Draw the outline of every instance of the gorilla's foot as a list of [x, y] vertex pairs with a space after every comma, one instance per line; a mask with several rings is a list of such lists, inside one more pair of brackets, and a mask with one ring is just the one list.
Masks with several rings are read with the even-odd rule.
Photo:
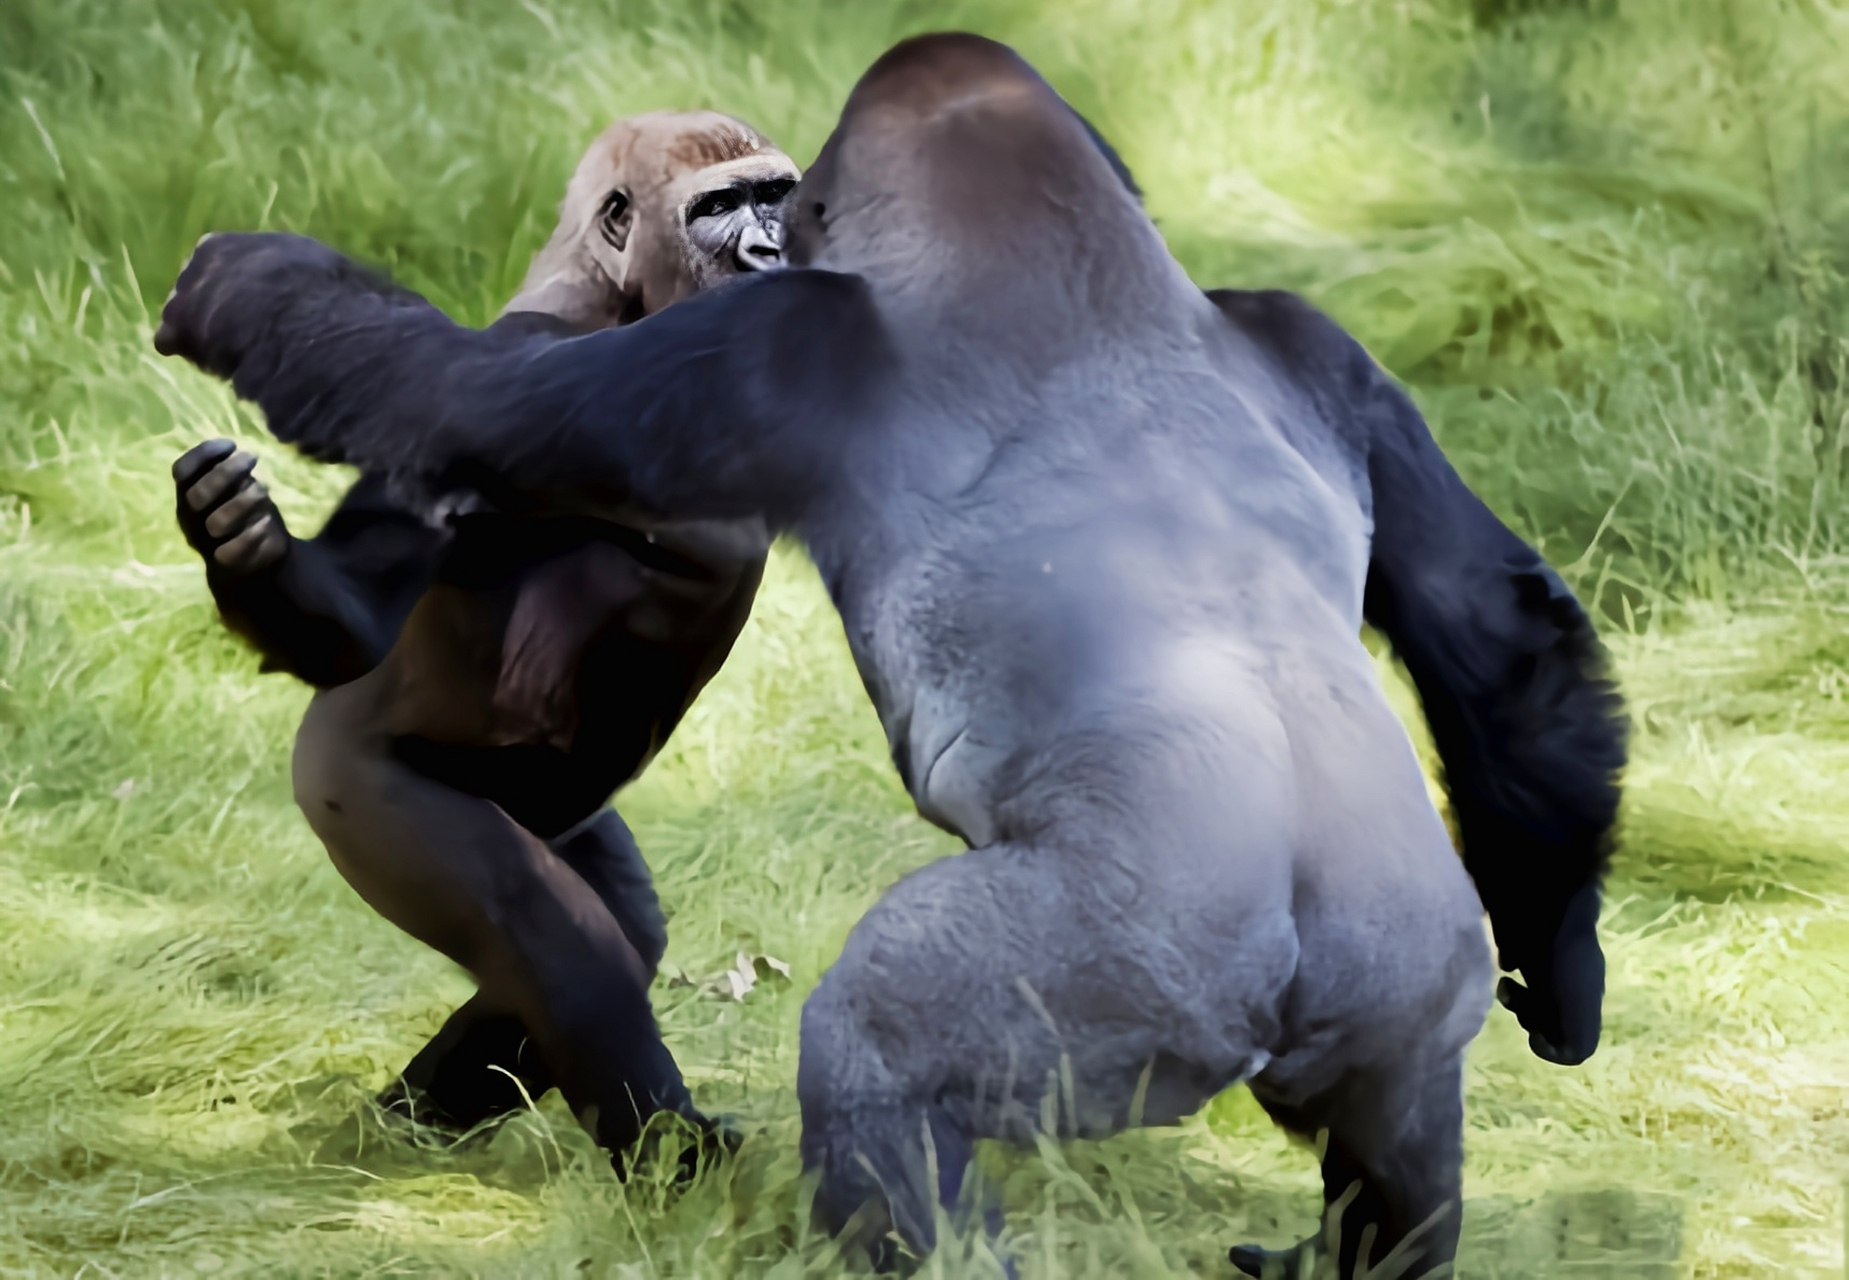
[[744, 1130], [732, 1116], [709, 1117], [697, 1112], [663, 1112], [652, 1118], [634, 1144], [611, 1155], [612, 1168], [619, 1180], [626, 1181], [635, 1170], [672, 1152], [675, 1163], [671, 1184], [681, 1186], [691, 1184], [703, 1169], [711, 1166], [723, 1157], [736, 1153], [744, 1139]]
[[721, 1158], [735, 1155], [742, 1144], [745, 1136], [744, 1130], [735, 1117], [722, 1115], [717, 1117], [697, 1116], [694, 1121], [698, 1132], [696, 1139], [684, 1145], [680, 1154], [676, 1182], [692, 1182], [702, 1168], [717, 1163]]
[[1267, 1280], [1306, 1280], [1314, 1274], [1317, 1240], [1313, 1237], [1285, 1250], [1272, 1250], [1253, 1245], [1234, 1246], [1229, 1252], [1229, 1258], [1235, 1268], [1242, 1274]]
[[[451, 1146], [481, 1131], [488, 1122], [479, 1120], [472, 1123], [457, 1117], [426, 1092], [407, 1085], [400, 1079], [373, 1097], [373, 1102], [391, 1129], [398, 1132], [414, 1143]], [[492, 1120], [504, 1118], [496, 1115]]]

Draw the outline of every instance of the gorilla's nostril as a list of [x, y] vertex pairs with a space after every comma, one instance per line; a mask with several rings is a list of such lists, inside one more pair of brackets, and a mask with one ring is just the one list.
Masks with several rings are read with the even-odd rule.
[[762, 228], [750, 227], [741, 235], [735, 249], [735, 257], [738, 265], [742, 270], [760, 271], [770, 269], [781, 265], [781, 248], [776, 238]]

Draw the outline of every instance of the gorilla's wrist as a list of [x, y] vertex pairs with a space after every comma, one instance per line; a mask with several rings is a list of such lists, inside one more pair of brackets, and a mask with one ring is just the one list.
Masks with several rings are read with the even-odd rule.
[[1597, 930], [1602, 894], [1598, 881], [1590, 881], [1572, 892], [1551, 911], [1536, 909], [1536, 902], [1493, 905], [1489, 913], [1497, 948], [1499, 966], [1503, 971], [1539, 974], [1550, 973], [1563, 959], [1590, 946], [1597, 950]]
[[[218, 550], [233, 539], [229, 538], [215, 540], [200, 552], [207, 564], [208, 581], [216, 591], [220, 586], [234, 590], [254, 588], [260, 585], [273, 585], [290, 595], [291, 580], [298, 574], [296, 548], [299, 540], [283, 529], [281, 549], [271, 558], [251, 567], [238, 567], [225, 564], [217, 555]], [[271, 518], [280, 524], [280, 515], [272, 514]]]

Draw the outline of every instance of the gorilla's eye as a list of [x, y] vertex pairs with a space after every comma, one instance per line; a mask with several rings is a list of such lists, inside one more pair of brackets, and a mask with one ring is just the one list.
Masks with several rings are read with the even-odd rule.
[[605, 199], [599, 211], [597, 220], [600, 231], [604, 238], [620, 251], [626, 238], [626, 226], [624, 221], [629, 205], [629, 198], [622, 191], [612, 191]]
[[793, 179], [775, 179], [757, 183], [753, 190], [753, 200], [760, 205], [774, 205], [782, 202], [796, 184]]
[[735, 189], [727, 188], [708, 192], [702, 195], [689, 207], [686, 217], [689, 223], [702, 218], [722, 216], [738, 209], [741, 203], [741, 194]]

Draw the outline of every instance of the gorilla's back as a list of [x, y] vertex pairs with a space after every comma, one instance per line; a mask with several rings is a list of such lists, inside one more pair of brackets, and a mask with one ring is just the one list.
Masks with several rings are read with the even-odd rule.
[[1384, 704], [1359, 637], [1368, 530], [1363, 495], [1344, 490], [1307, 462], [1281, 423], [1302, 429], [1312, 409], [1271, 373], [1242, 365], [1250, 357], [1205, 343], [1182, 358], [1167, 350], [1132, 377], [1135, 352], [1060, 367], [1013, 422], [993, 422], [993, 398], [964, 412], [939, 398], [928, 413], [896, 424], [889, 466], [903, 472], [908, 500], [879, 511], [853, 510], [842, 523], [861, 535], [850, 545], [835, 542], [826, 524], [807, 538], [840, 606], [851, 645], [907, 785], [925, 816], [980, 846], [1076, 812], [1089, 823], [1254, 824], [1253, 807], [1293, 793], [1290, 706], [1321, 681]]

